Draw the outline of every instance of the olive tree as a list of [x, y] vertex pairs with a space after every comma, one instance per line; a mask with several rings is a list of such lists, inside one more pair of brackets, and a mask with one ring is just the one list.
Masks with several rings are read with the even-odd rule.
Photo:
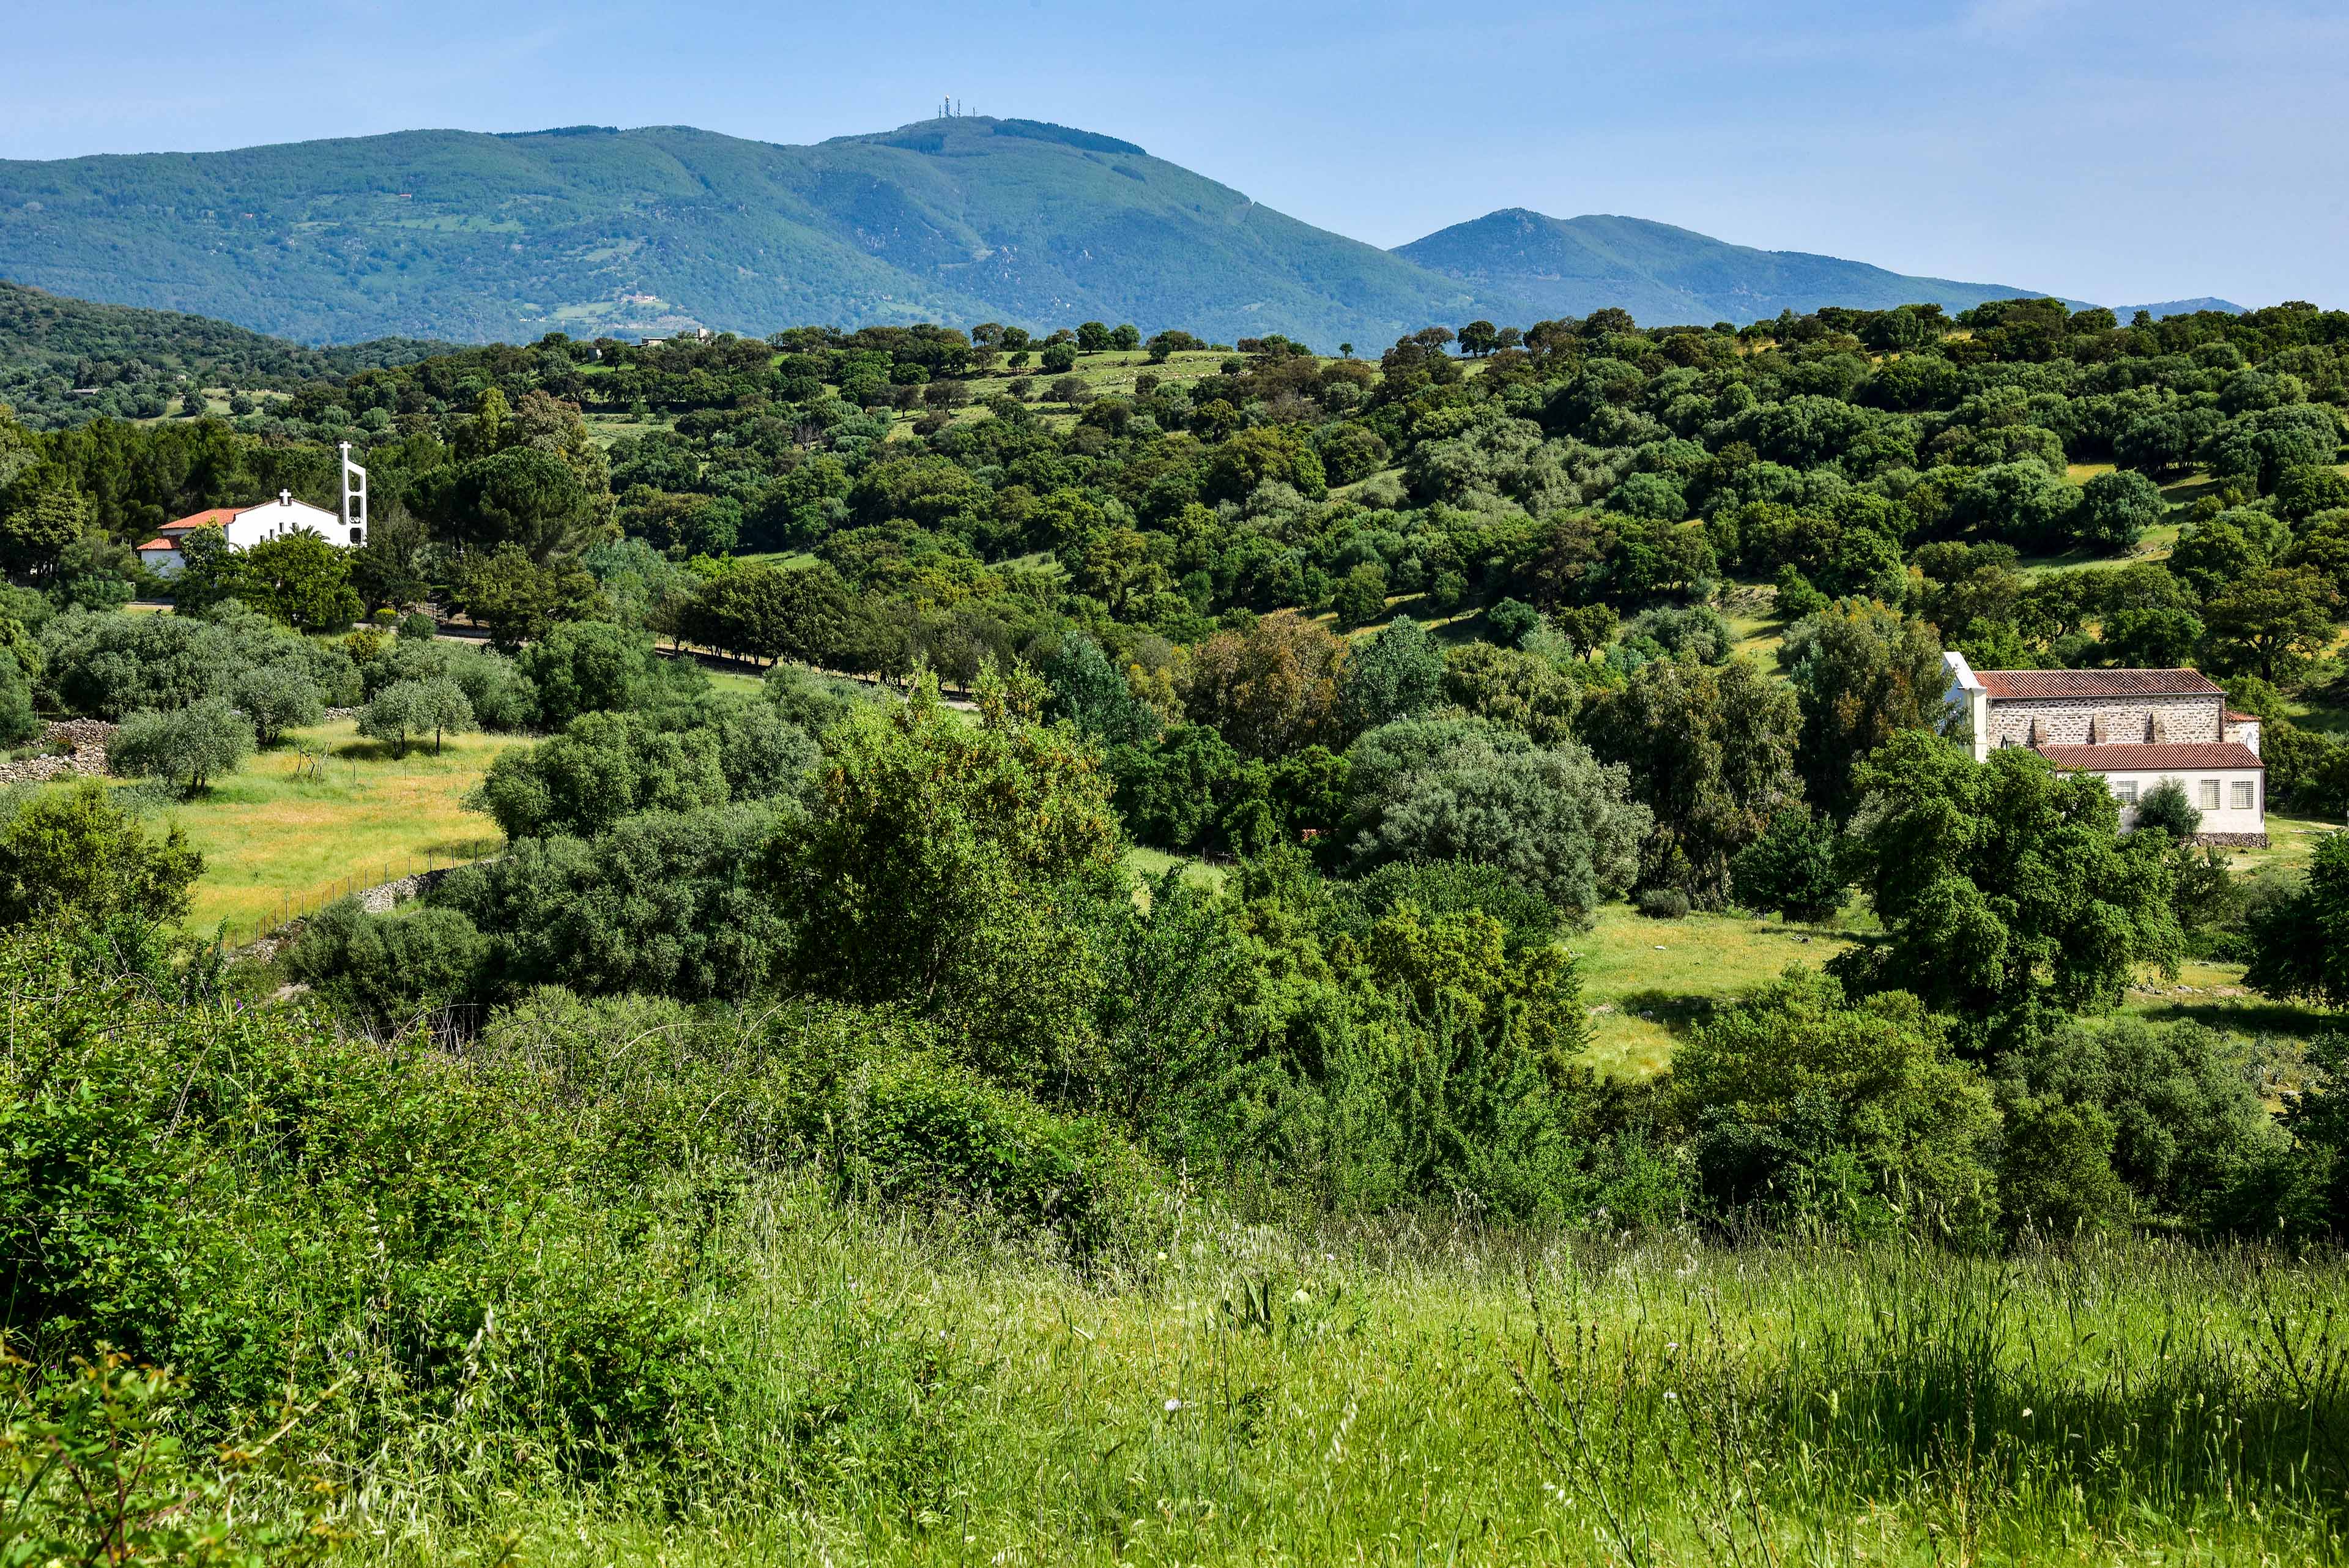
[[160, 779], [191, 794], [205, 789], [215, 777], [233, 772], [256, 746], [254, 722], [222, 698], [206, 698], [172, 711], [142, 710], [127, 717], [107, 745], [108, 769], [120, 775]]
[[357, 726], [361, 735], [391, 742], [397, 754], [404, 756], [412, 740], [429, 731], [432, 735], [435, 755], [440, 752], [445, 732], [464, 732], [477, 728], [472, 708], [462, 689], [448, 678], [398, 681], [384, 689], [362, 711]]
[[326, 704], [317, 684], [305, 669], [288, 661], [254, 667], [239, 673], [230, 684], [230, 698], [252, 722], [259, 744], [274, 745], [291, 729], [316, 723], [324, 716]]

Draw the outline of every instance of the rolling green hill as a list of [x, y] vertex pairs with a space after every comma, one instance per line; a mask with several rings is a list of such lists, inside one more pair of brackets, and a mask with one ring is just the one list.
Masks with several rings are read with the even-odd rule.
[[312, 348], [203, 317], [69, 298], [0, 280], [0, 398], [36, 428], [67, 423], [96, 414], [134, 415], [161, 411], [155, 404], [191, 388], [222, 387], [245, 390], [288, 389], [310, 380], [338, 378], [381, 366], [410, 363], [454, 347], [447, 342], [413, 338], [388, 338], [336, 348]]
[[1054, 327], [1089, 317], [1231, 337], [1281, 330], [1319, 343], [1389, 341], [1400, 332], [1486, 308], [1472, 289], [1369, 245], [1310, 227], [1123, 141], [1030, 121], [960, 118], [794, 148], [677, 128], [616, 131], [592, 127], [520, 135], [425, 131], [214, 152], [0, 163], [0, 274], [65, 293], [213, 315], [255, 328], [316, 341], [403, 333], [481, 339], [707, 327], [763, 333], [789, 324], [1004, 320]]
[[1584, 315], [1606, 306], [1626, 309], [1643, 324], [1751, 322], [1791, 309], [1799, 315], [1826, 305], [1875, 309], [1934, 301], [1953, 311], [1993, 299], [2044, 294], [2043, 290], [1901, 275], [1862, 263], [1797, 252], [1769, 252], [1729, 244], [1672, 225], [1629, 217], [1591, 215], [1562, 220], [1523, 209], [1504, 209], [1400, 246], [1394, 254], [1486, 293], [1521, 300], [1531, 312], [1544, 316]]

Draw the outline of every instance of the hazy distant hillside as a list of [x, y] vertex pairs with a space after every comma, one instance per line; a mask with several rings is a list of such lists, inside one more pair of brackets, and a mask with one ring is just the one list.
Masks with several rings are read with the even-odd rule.
[[2169, 316], [2190, 315], [2204, 311], [2216, 311], [2235, 315], [2247, 314], [2248, 307], [2217, 296], [2200, 296], [2144, 305], [2113, 306], [2116, 316], [2124, 324], [2131, 319], [2135, 312], [2143, 310], [2157, 320]]
[[1282, 330], [1327, 347], [1345, 338], [1369, 345], [1484, 308], [1475, 290], [1364, 244], [1313, 228], [1114, 139], [1025, 121], [964, 118], [792, 148], [675, 127], [618, 132], [591, 128], [511, 136], [432, 130], [207, 153], [0, 163], [0, 274], [88, 296], [203, 312], [294, 337], [347, 340], [391, 332], [483, 339], [706, 326], [760, 333], [799, 323], [1132, 321], [1146, 329], [1174, 326], [1224, 338]]
[[446, 342], [412, 338], [386, 338], [346, 347], [312, 348], [203, 317], [73, 299], [0, 279], [0, 398], [37, 428], [103, 414], [131, 416], [160, 413], [162, 402], [191, 386], [281, 390], [311, 379], [340, 377], [375, 367], [413, 362], [452, 347]]
[[1885, 308], [1905, 303], [1937, 302], [1954, 311], [1994, 298], [2043, 295], [2044, 290], [1900, 275], [1866, 264], [1795, 252], [1772, 252], [1728, 244], [1670, 224], [1621, 216], [1588, 216], [1561, 220], [1523, 209], [1506, 209], [1435, 233], [1398, 248], [1394, 254], [1494, 294], [1519, 299], [1542, 316], [1584, 315], [1606, 306], [1626, 309], [1643, 324], [1749, 322], [1791, 309], [1800, 314], [1828, 304], [1855, 308]]

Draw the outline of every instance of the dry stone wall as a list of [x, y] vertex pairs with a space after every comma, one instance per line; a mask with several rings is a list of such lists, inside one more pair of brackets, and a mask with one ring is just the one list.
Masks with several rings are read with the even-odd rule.
[[74, 776], [98, 776], [106, 772], [106, 747], [118, 726], [97, 719], [74, 719], [48, 723], [45, 728], [41, 743], [56, 749], [16, 761], [0, 763], [0, 785], [39, 783]]

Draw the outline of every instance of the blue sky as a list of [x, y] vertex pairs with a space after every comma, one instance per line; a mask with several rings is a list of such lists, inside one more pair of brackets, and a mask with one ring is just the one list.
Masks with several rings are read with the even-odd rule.
[[926, 117], [949, 93], [973, 111], [1049, 119], [1125, 137], [1297, 217], [1387, 246], [1503, 206], [1647, 216], [1756, 246], [1827, 252], [1915, 273], [2021, 286], [2116, 304], [2215, 294], [2256, 306], [2292, 296], [2349, 306], [2348, 5], [2044, 0], [1788, 4], [1471, 5], [996, 0], [995, 4], [797, 5], [212, 0], [201, 6], [79, 0], [14, 16], [0, 106], [0, 158], [200, 149], [427, 127], [519, 130], [567, 123], [683, 124], [784, 143], [878, 130]]

